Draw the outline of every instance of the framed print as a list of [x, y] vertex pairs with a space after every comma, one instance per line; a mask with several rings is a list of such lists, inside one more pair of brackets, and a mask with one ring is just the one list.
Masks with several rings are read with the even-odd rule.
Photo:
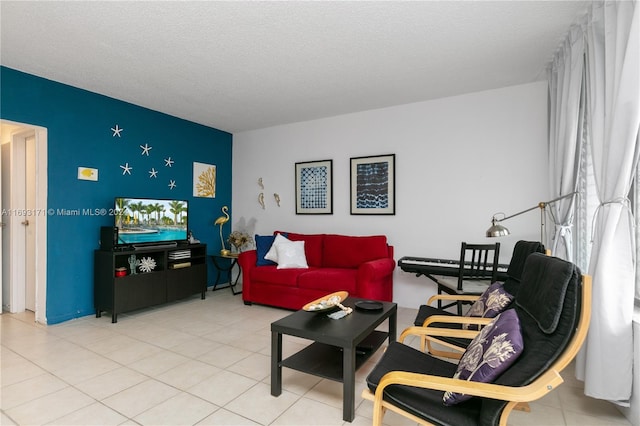
[[333, 197], [332, 186], [333, 182], [332, 177], [332, 160], [321, 160], [323, 161], [303, 162], [295, 163], [296, 214], [333, 214], [332, 205]]
[[351, 158], [351, 215], [395, 215], [395, 154], [386, 155]]
[[216, 166], [202, 163], [194, 162], [193, 165], [193, 196], [198, 197], [215, 198], [216, 192]]

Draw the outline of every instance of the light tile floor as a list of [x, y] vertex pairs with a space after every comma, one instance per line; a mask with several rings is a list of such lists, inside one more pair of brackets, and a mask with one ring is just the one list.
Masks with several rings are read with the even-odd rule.
[[[283, 393], [277, 398], [270, 396], [270, 323], [291, 312], [263, 306], [245, 306], [240, 296], [233, 296], [230, 291], [207, 292], [206, 301], [198, 297], [120, 316], [117, 324], [112, 324], [108, 313], [100, 318], [90, 316], [50, 326], [36, 324], [32, 313], [0, 314], [1, 366], [0, 425], [196, 425], [349, 425], [342, 418], [342, 384], [283, 368]], [[531, 413], [515, 412], [510, 418], [511, 425], [631, 425], [612, 404], [583, 396], [579, 382], [568, 371], [565, 384], [542, 400], [531, 404]], [[355, 426], [371, 424], [372, 404], [360, 398], [366, 376], [381, 354], [380, 350], [357, 373]], [[285, 335], [283, 348], [285, 357], [305, 346], [306, 341]], [[398, 317], [399, 331], [410, 325], [416, 310], [400, 308]], [[413, 424], [393, 413], [385, 415], [385, 425]]]

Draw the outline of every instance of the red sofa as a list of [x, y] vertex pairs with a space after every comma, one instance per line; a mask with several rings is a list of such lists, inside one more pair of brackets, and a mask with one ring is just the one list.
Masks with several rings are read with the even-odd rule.
[[257, 266], [257, 250], [243, 251], [239, 256], [238, 262], [242, 269], [242, 296], [245, 304], [249, 305], [255, 303], [297, 310], [313, 300], [337, 291], [346, 291], [352, 296], [373, 300], [392, 301], [393, 289], [393, 271], [395, 267], [393, 256], [393, 246], [388, 245], [385, 235], [367, 236], [350, 236], [330, 234], [300, 234], [275, 231], [286, 236], [290, 241], [303, 241], [308, 268], [278, 269], [277, 265]]

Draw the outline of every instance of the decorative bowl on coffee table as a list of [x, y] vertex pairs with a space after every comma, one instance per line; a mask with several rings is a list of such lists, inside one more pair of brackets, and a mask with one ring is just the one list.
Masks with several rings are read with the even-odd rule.
[[322, 312], [330, 310], [335, 308], [348, 297], [348, 292], [344, 291], [339, 291], [327, 295], [310, 302], [303, 306], [302, 309], [309, 312]]

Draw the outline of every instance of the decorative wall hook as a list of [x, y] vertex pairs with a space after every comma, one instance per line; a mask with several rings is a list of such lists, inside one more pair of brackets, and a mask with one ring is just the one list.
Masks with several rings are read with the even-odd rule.
[[264, 208], [265, 210], [264, 194], [265, 193], [260, 193], [258, 197], [258, 201], [263, 210]]
[[275, 193], [274, 194], [273, 193], [274, 197], [274, 198], [278, 207], [280, 207], [280, 198], [279, 194]]
[[259, 187], [260, 185], [260, 188], [264, 190], [264, 186], [262, 177], [258, 178], [258, 182], [257, 180]]

